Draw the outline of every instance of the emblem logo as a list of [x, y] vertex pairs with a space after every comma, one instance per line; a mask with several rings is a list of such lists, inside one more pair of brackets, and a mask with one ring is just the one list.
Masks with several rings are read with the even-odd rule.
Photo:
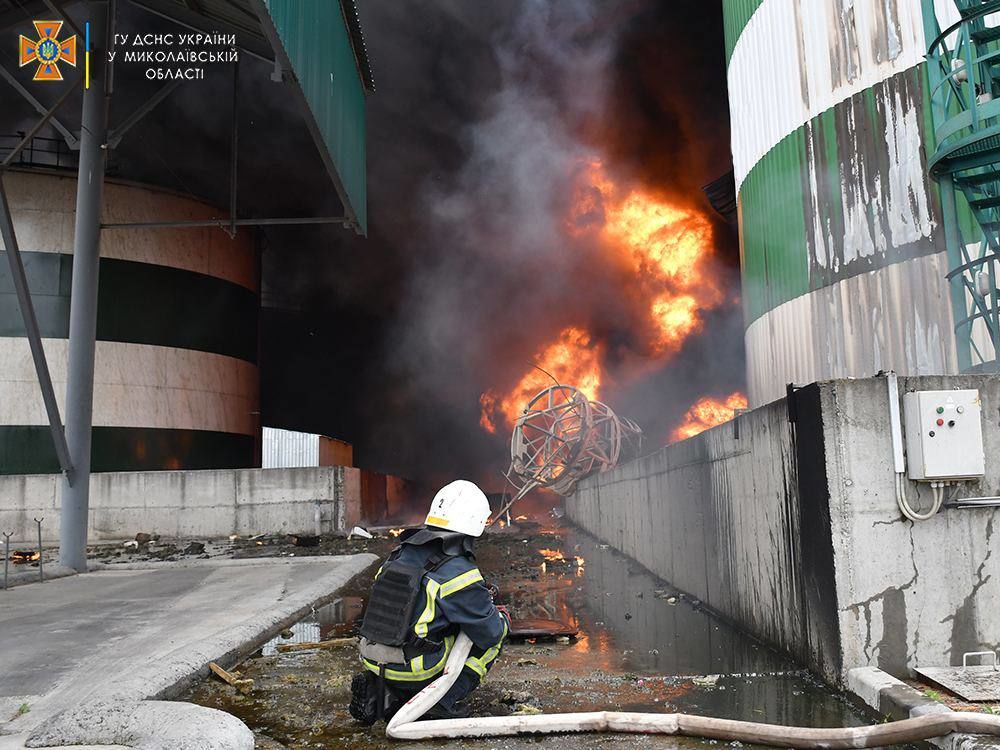
[[75, 67], [77, 63], [77, 36], [73, 35], [60, 41], [58, 37], [63, 25], [63, 21], [32, 21], [39, 38], [33, 41], [22, 34], [19, 39], [19, 61], [21, 67], [37, 62], [38, 66], [33, 81], [59, 81], [64, 80], [59, 68], [61, 62]]

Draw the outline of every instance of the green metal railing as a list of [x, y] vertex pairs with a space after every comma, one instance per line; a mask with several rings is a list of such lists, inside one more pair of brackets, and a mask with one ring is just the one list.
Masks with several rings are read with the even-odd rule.
[[[954, 317], [959, 366], [961, 370], [997, 371], [1000, 348], [1000, 297], [997, 286], [1000, 257], [1000, 24], [992, 15], [1000, 12], [1000, 0], [955, 0], [960, 20], [942, 30], [935, 14], [934, 0], [922, 0], [926, 37], [933, 40], [928, 51], [928, 79], [936, 148], [929, 160], [930, 175], [939, 182], [950, 271], [947, 275]], [[962, 194], [982, 233], [975, 239], [961, 236], [956, 189]]]

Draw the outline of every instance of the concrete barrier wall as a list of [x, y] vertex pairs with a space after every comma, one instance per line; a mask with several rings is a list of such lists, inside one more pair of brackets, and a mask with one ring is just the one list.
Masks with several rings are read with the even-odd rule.
[[[309, 468], [115, 473], [92, 474], [89, 540], [128, 538], [141, 531], [171, 537], [223, 537], [231, 534], [250, 535], [258, 533], [316, 533], [318, 509], [323, 532], [348, 530], [355, 524], [382, 521], [362, 517], [362, 470], [348, 467], [313, 467]], [[44, 518], [43, 535], [48, 542], [58, 540], [60, 475], [0, 476], [0, 531], [14, 531], [14, 540], [29, 541], [37, 539], [33, 518]], [[392, 476], [392, 500], [399, 505], [406, 483]]]
[[[1000, 508], [946, 509], [929, 521], [914, 523], [903, 520], [896, 506], [890, 432], [887, 428], [888, 397], [883, 378], [831, 383], [824, 390], [823, 411], [829, 422], [826, 460], [829, 476], [840, 628], [845, 667], [877, 666], [903, 679], [914, 666], [961, 665], [964, 652], [1000, 649], [1000, 521]], [[948, 489], [947, 497], [1000, 496], [1000, 376], [911, 377], [901, 381], [901, 390], [980, 389], [986, 461], [986, 477]], [[907, 482], [908, 495], [914, 503], [919, 489], [922, 506], [930, 505], [928, 485]]]
[[[1000, 646], [1000, 551], [994, 533], [999, 509], [949, 510], [918, 526], [902, 519], [896, 507], [886, 380], [881, 378], [814, 384], [796, 392], [791, 404], [782, 400], [744, 414], [735, 421], [584, 482], [567, 504], [569, 518], [745, 629], [792, 654], [831, 681], [842, 684], [848, 668], [875, 664], [900, 677], [916, 666], [961, 663], [962, 652]], [[982, 391], [988, 469], [985, 480], [956, 487], [957, 496], [1000, 495], [1000, 467], [990, 466], [989, 457], [1000, 454], [1000, 377], [979, 377], [901, 379], [901, 390], [976, 387]]]
[[[824, 631], [824, 625], [837, 621], [836, 602], [831, 585], [818, 585], [823, 574], [833, 575], [828, 529], [819, 528], [820, 539], [807, 539], [800, 523], [794, 440], [784, 402], [777, 402], [740, 416], [738, 420], [584, 482], [566, 506], [573, 521], [637, 560], [642, 565], [749, 631], [808, 662], [839, 667], [835, 640]], [[809, 495], [809, 504], [823, 504], [824, 497]]]

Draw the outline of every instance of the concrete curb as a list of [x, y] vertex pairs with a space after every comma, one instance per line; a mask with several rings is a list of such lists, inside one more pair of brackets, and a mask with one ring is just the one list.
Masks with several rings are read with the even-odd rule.
[[[243, 723], [231, 715], [182, 702], [167, 702], [209, 674], [208, 663], [213, 661], [228, 667], [247, 657], [282, 630], [301, 619], [313, 609], [334, 600], [343, 586], [379, 560], [374, 554], [363, 554], [316, 558], [191, 561], [187, 563], [157, 563], [139, 569], [166, 570], [172, 567], [243, 566], [329, 562], [338, 563], [335, 567], [293, 594], [284, 594], [264, 613], [193, 642], [184, 643], [154, 662], [141, 666], [123, 679], [103, 689], [84, 702], [43, 719], [36, 726], [23, 728], [28, 734], [25, 747], [45, 747], [53, 745], [122, 745], [143, 750], [253, 750], [253, 735]], [[19, 727], [7, 725], [16, 733]], [[99, 572], [87, 575], [105, 575]]]
[[126, 563], [114, 563], [92, 562], [88, 564], [88, 572], [138, 571], [157, 570], [172, 568], [233, 567], [243, 567], [289, 565], [335, 559], [343, 559], [367, 555], [375, 557], [372, 553], [363, 552], [349, 555], [316, 555], [296, 557], [266, 557], [236, 558], [222, 557], [207, 559], [194, 558], [169, 561], [138, 561]]
[[[876, 667], [863, 667], [849, 670], [847, 674], [848, 689], [869, 706], [880, 714], [898, 720], [936, 713], [950, 713], [950, 709]], [[1000, 750], [1000, 738], [980, 735], [952, 734], [927, 741], [941, 750]]]
[[[33, 567], [28, 570], [23, 570], [10, 574], [8, 578], [8, 586], [11, 588], [36, 583], [40, 583], [38, 569]], [[78, 574], [75, 569], [63, 566], [56, 563], [53, 563], [44, 565], [44, 582]]]
[[[284, 629], [300, 620], [312, 610], [333, 600], [343, 586], [378, 560], [374, 554], [363, 554], [320, 558], [323, 561], [338, 561], [342, 564], [301, 591], [280, 601], [264, 616], [251, 622], [244, 622], [227, 631], [205, 639], [198, 643], [186, 644], [174, 652], [166, 659], [168, 666], [154, 665], [140, 671], [116, 687], [115, 694], [126, 700], [138, 698], [162, 700], [169, 699], [183, 692], [209, 674], [208, 663], [214, 661], [227, 668], [244, 659]], [[251, 564], [277, 564], [273, 557], [261, 563], [255, 561]], [[151, 565], [153, 569], [163, 569], [163, 563]], [[313, 562], [304, 558], [286, 562]], [[188, 565], [199, 562], [210, 564], [214, 561], [190, 561]], [[244, 561], [219, 561], [227, 565]]]

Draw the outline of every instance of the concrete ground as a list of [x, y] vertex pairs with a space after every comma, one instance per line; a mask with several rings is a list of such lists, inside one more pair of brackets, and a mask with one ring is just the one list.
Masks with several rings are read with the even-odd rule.
[[[185, 703], [163, 703], [154, 699], [171, 698], [205, 675], [210, 660], [228, 667], [332, 595], [376, 560], [372, 554], [300, 559], [200, 561], [123, 566], [0, 592], [0, 634], [0, 750], [68, 744], [141, 748], [252, 747], [252, 736], [242, 723], [225, 714]], [[196, 731], [200, 743], [189, 745], [186, 736]]]

